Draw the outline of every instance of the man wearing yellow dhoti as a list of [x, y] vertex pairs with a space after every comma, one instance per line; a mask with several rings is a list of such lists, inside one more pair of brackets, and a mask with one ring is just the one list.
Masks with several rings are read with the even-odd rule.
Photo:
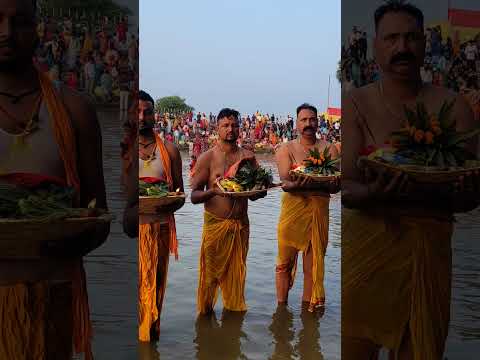
[[[162, 209], [162, 213], [155, 215], [139, 215], [139, 341], [148, 341], [159, 338], [160, 333], [160, 315], [165, 295], [167, 273], [170, 254], [174, 254], [178, 259], [178, 251], [175, 220], [173, 213], [183, 206], [185, 202], [178, 202]], [[138, 141], [139, 159], [138, 176], [161, 179], [168, 183], [170, 191], [183, 191], [182, 164], [180, 153], [174, 144], [164, 141], [154, 131], [154, 100], [145, 91], [139, 91], [139, 134]]]
[[[30, 0], [0, 0], [0, 177], [19, 178], [19, 174], [33, 178], [45, 176], [57, 178], [61, 182], [75, 189], [75, 206], [85, 207], [95, 198], [97, 207], [106, 208], [106, 200], [102, 161], [102, 145], [101, 134], [94, 108], [81, 95], [63, 87], [56, 88], [45, 73], [39, 73], [32, 63], [32, 57], [37, 41], [35, 13], [37, 2]], [[67, 359], [72, 357], [72, 342], [77, 353], [85, 352], [85, 359], [92, 359], [91, 342], [92, 331], [89, 316], [86, 281], [82, 257], [105, 241], [109, 232], [108, 223], [100, 232], [102, 236], [86, 236], [76, 239], [66, 239], [64, 244], [47, 244], [47, 256], [37, 259], [0, 261], [0, 359]]]
[[[226, 198], [216, 184], [216, 180], [221, 177], [233, 166], [238, 166], [243, 159], [253, 157], [253, 153], [238, 147], [237, 142], [239, 134], [239, 113], [231, 109], [222, 109], [217, 117], [219, 143], [208, 151], [201, 154], [196, 163], [193, 176], [191, 181], [192, 189], [191, 199], [193, 204], [205, 203], [204, 223], [200, 259], [200, 269], [197, 299], [197, 311], [203, 315], [212, 312], [217, 299], [218, 286], [221, 288], [224, 308], [233, 311], [247, 311], [244, 295], [246, 272], [246, 259], [248, 251], [249, 237], [248, 198]], [[249, 199], [255, 200], [265, 196], [266, 192]]]
[[[375, 11], [376, 37], [374, 41], [376, 60], [382, 71], [382, 80], [355, 90], [343, 96], [342, 107], [343, 114], [342, 125], [343, 146], [342, 153], [342, 275], [342, 360], [377, 359], [380, 347], [388, 347], [394, 359], [442, 360], [449, 324], [450, 310], [452, 263], [451, 241], [454, 212], [471, 210], [478, 205], [479, 179], [476, 173], [461, 178], [454, 184], [420, 186], [400, 172], [381, 171], [375, 173], [358, 165], [359, 154], [368, 146], [382, 146], [392, 132], [405, 126], [406, 119], [403, 107], [413, 108], [417, 102], [423, 102], [429, 114], [438, 113], [444, 101], [456, 100], [451, 114], [456, 121], [457, 130], [464, 131], [475, 127], [471, 109], [462, 97], [443, 88], [422, 84], [419, 70], [424, 61], [425, 47], [422, 12], [413, 5], [392, 0]], [[467, 142], [465, 149], [477, 155], [477, 141]]]
[[295, 164], [301, 164], [309, 155], [309, 150], [319, 149], [321, 154], [328, 145], [332, 159], [340, 157], [335, 147], [323, 140], [316, 140], [316, 134], [318, 127], [317, 109], [311, 105], [303, 104], [297, 108], [297, 124], [298, 138], [282, 145], [276, 152], [276, 157], [279, 173], [283, 186], [282, 206], [278, 228], [278, 257], [276, 269], [276, 276], [277, 298], [279, 304], [286, 304], [288, 299], [288, 293], [294, 281], [296, 271], [298, 251], [303, 251], [304, 288], [302, 300], [308, 304], [311, 312], [325, 304], [324, 277], [324, 259], [328, 243], [329, 209], [330, 194], [339, 191], [339, 179], [326, 183], [311, 182], [308, 178], [302, 179], [292, 179], [290, 171]]

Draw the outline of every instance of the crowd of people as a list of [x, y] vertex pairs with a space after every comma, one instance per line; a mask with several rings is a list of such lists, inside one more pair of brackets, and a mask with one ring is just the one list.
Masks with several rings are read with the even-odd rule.
[[96, 103], [120, 103], [120, 110], [127, 110], [129, 96], [137, 81], [136, 77], [138, 64], [138, 39], [136, 35], [130, 28], [127, 16], [119, 16], [114, 19], [98, 16], [94, 19], [88, 13], [63, 16], [58, 12], [51, 14], [44, 14], [40, 16], [37, 29], [40, 41], [35, 56], [35, 61], [38, 68], [49, 73], [51, 79], [56, 83], [62, 83], [75, 90], [83, 92], [91, 96]]
[[[480, 114], [480, 98], [479, 94], [480, 88], [480, 59], [480, 32], [475, 38], [462, 42], [456, 36], [453, 40], [450, 36], [443, 34], [440, 26], [425, 28], [426, 45], [424, 65], [421, 69], [421, 76], [424, 83], [447, 87], [457, 92], [463, 93], [472, 105], [478, 118]], [[366, 33], [354, 26], [346, 44], [342, 46], [341, 77], [343, 90], [347, 91], [354, 87], [360, 87], [378, 80], [380, 76], [379, 68], [374, 59], [368, 56], [368, 42]]]
[[[204, 113], [190, 113], [176, 115], [165, 113], [155, 115], [156, 123], [156, 130], [162, 138], [174, 143], [181, 148], [189, 150], [190, 154], [196, 157], [202, 152], [216, 144], [218, 137], [215, 129], [216, 125], [216, 116], [211, 113], [208, 116]], [[278, 145], [296, 138], [296, 128], [294, 118], [289, 115], [285, 118], [277, 117], [273, 114], [261, 114], [258, 110], [255, 114], [242, 116], [238, 144], [257, 152], [273, 152]], [[340, 142], [341, 133], [340, 126], [340, 121], [330, 122], [319, 114], [319, 127], [317, 133], [317, 138], [327, 140], [333, 143]]]

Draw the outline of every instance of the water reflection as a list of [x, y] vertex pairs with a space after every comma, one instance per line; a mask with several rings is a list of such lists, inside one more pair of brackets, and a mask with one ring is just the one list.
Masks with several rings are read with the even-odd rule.
[[241, 338], [247, 337], [242, 330], [242, 328], [246, 312], [235, 312], [223, 310], [220, 323], [217, 320], [215, 313], [198, 316], [195, 326], [196, 334], [194, 341], [196, 345], [196, 360], [205, 360], [220, 359], [225, 360], [248, 359], [241, 351]]
[[322, 308], [320, 312], [310, 313], [308, 310], [308, 304], [303, 303], [300, 316], [302, 324], [302, 328], [299, 333], [299, 339], [296, 348], [301, 360], [315, 359], [319, 360], [323, 360], [324, 358], [321, 352], [320, 343], [320, 320], [324, 313], [325, 308]]
[[274, 350], [272, 355], [268, 360], [275, 360], [292, 359], [295, 353], [293, 343], [295, 335], [295, 331], [293, 325], [293, 313], [284, 305], [279, 305], [272, 317], [272, 322], [269, 328], [271, 334], [274, 340]]
[[284, 305], [278, 305], [276, 310], [272, 317], [272, 322], [269, 329], [274, 341], [274, 350], [269, 360], [290, 360], [294, 359], [307, 360], [313, 359], [320, 360], [324, 359], [320, 346], [320, 320], [324, 313], [324, 308], [321, 312], [311, 313], [308, 310], [308, 304], [303, 304], [301, 310], [300, 316], [301, 322], [301, 328], [298, 333], [298, 343], [294, 343], [295, 337], [294, 316], [290, 309]]
[[138, 342], [138, 360], [160, 360], [160, 355], [156, 347], [157, 344], [154, 342]]

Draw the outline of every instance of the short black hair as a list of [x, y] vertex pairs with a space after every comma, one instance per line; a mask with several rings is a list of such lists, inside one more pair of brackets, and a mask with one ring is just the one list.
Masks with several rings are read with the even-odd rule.
[[304, 103], [299, 106], [298, 105], [296, 112], [298, 118], [299, 113], [303, 110], [309, 110], [315, 113], [315, 116], [318, 116], [318, 111], [316, 107], [312, 105], [307, 103]]
[[422, 11], [417, 7], [409, 3], [405, 2], [405, 0], [387, 0], [386, 3], [377, 8], [374, 14], [375, 28], [376, 32], [378, 30], [378, 26], [382, 18], [388, 13], [396, 13], [403, 12], [408, 14], [415, 18], [417, 22], [419, 27], [423, 30], [424, 26], [424, 16]]
[[139, 93], [139, 100], [149, 102], [153, 103], [151, 104], [154, 105], [155, 105], [155, 102], [153, 98], [146, 92], [142, 90], [140, 90]]
[[221, 109], [217, 117], [218, 121], [219, 121], [223, 118], [228, 118], [233, 116], [238, 122], [240, 114], [238, 111], [228, 108], [224, 108], [222, 109]]

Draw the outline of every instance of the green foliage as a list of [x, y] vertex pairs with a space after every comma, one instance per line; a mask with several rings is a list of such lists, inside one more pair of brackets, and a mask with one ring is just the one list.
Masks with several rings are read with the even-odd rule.
[[273, 177], [271, 172], [261, 167], [255, 167], [253, 162], [246, 161], [238, 170], [233, 180], [240, 185], [246, 190], [259, 190], [269, 188], [273, 181]]
[[304, 160], [305, 169], [305, 173], [309, 173], [327, 176], [330, 175], [335, 175], [335, 173], [339, 171], [338, 167], [336, 165], [340, 160], [340, 158], [332, 159], [330, 152], [330, 147], [326, 147], [321, 154], [319, 148], [314, 148], [313, 150], [309, 150], [309, 155], [306, 160]]
[[85, 11], [87, 14], [92, 13], [99, 14], [106, 16], [132, 15], [132, 12], [129, 8], [118, 5], [114, 1], [110, 0], [42, 0], [39, 4], [42, 8], [49, 9], [62, 9], [64, 13], [70, 9], [73, 11], [77, 11], [81, 12]]
[[416, 164], [424, 166], [454, 167], [459, 166], [463, 166], [466, 160], [472, 159], [472, 155], [467, 153], [463, 148], [466, 141], [480, 134], [480, 129], [463, 132], [456, 131], [456, 120], [452, 115], [454, 101], [449, 102], [445, 101], [442, 106], [437, 116], [429, 115], [425, 106], [423, 103], [417, 103], [415, 111], [409, 109], [405, 107], [405, 113], [407, 120], [406, 127], [397, 131], [392, 132], [391, 137], [392, 146], [396, 149], [396, 153], [405, 158], [413, 160]]
[[152, 196], [163, 197], [168, 195], [168, 184], [164, 183], [159, 183], [153, 184], [145, 182], [146, 181], [139, 180], [139, 195], [142, 196]]
[[182, 98], [178, 96], [167, 96], [157, 100], [155, 106], [155, 110], [160, 113], [167, 113], [165, 112], [176, 114], [180, 114], [189, 112], [194, 111], [194, 108], [185, 103], [186, 99]]

